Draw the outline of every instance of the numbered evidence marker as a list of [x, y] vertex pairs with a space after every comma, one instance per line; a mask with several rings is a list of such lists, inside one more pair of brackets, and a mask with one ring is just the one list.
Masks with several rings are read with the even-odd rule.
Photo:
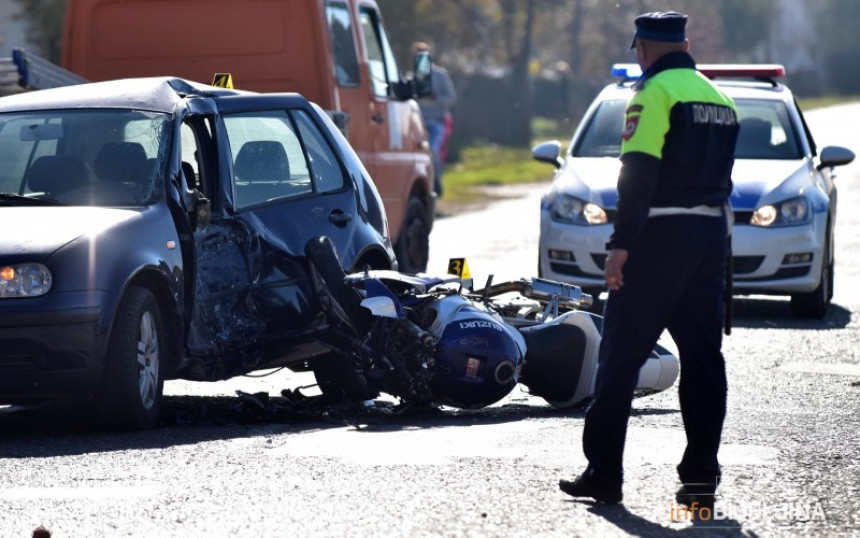
[[213, 78], [212, 86], [220, 87], [229, 89], [233, 89], [232, 77], [230, 73], [216, 73]]
[[473, 283], [466, 259], [464, 258], [450, 258], [448, 265], [448, 274], [451, 274], [459, 276], [461, 280], [462, 286], [470, 290], [472, 289]]

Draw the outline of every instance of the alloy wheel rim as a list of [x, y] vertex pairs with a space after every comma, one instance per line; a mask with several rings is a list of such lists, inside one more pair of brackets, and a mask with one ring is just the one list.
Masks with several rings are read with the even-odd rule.
[[140, 322], [140, 335], [138, 343], [137, 357], [139, 377], [138, 381], [140, 400], [145, 409], [150, 409], [155, 403], [157, 395], [159, 374], [159, 347], [157, 331], [152, 313], [148, 311], [142, 315]]

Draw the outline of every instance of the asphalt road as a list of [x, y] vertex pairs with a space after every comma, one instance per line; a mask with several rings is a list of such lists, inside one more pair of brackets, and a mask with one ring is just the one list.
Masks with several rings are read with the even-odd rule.
[[[104, 433], [91, 428], [79, 411], [34, 412], [0, 411], [0, 538], [28, 536], [41, 524], [57, 537], [144, 536], [454, 537], [735, 536], [820, 537], [860, 535], [860, 423], [856, 415], [860, 404], [860, 324], [860, 165], [854, 163], [839, 174], [840, 210], [837, 227], [837, 270], [834, 303], [825, 320], [794, 320], [786, 300], [760, 297], [736, 301], [735, 329], [724, 343], [730, 385], [729, 408], [720, 457], [725, 470], [718, 513], [708, 524], [691, 524], [673, 503], [675, 468], [684, 445], [676, 388], [635, 401], [629, 430], [623, 506], [605, 506], [571, 500], [557, 490], [558, 478], [575, 476], [586, 464], [579, 445], [584, 409], [558, 411], [519, 390], [492, 408], [469, 412], [448, 410], [415, 417], [394, 416], [386, 406], [361, 414], [334, 409], [324, 413], [299, 409], [279, 397], [280, 390], [311, 382], [303, 375], [279, 373], [260, 379], [241, 378], [223, 383], [168, 382], [165, 415], [157, 429], [138, 433]], [[538, 186], [510, 192], [513, 197], [479, 211], [440, 219], [432, 236], [431, 270], [444, 271], [448, 257], [467, 257], [476, 282], [535, 275]], [[860, 151], [860, 105], [812, 112], [808, 118], [821, 143], [830, 140]], [[263, 409], [235, 396], [236, 389], [270, 396]]]

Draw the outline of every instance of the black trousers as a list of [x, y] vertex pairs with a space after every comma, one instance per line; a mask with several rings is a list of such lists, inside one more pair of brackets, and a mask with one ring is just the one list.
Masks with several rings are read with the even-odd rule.
[[686, 449], [677, 470], [682, 483], [719, 481], [720, 469], [717, 456], [726, 409], [727, 387], [724, 359], [721, 350], [724, 309], [725, 273], [729, 246], [725, 218], [688, 215], [649, 217], [641, 237], [630, 251], [623, 271], [625, 286], [609, 293], [604, 314], [603, 337], [600, 346], [595, 396], [586, 414], [582, 446], [590, 466], [608, 478], [622, 477], [624, 447], [633, 394], [640, 370], [664, 329], [668, 329], [678, 348], [681, 365], [679, 387], [680, 407], [687, 439]]

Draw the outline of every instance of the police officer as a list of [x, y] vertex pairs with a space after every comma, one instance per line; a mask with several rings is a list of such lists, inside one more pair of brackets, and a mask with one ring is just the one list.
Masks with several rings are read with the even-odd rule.
[[633, 394], [640, 370], [664, 329], [668, 329], [678, 348], [681, 367], [678, 396], [688, 444], [677, 470], [682, 484], [675, 497], [679, 504], [713, 507], [714, 496], [721, 474], [717, 456], [726, 407], [727, 387], [724, 359], [721, 350], [730, 223], [728, 200], [732, 188], [731, 173], [738, 128], [735, 104], [696, 69], [685, 33], [687, 16], [676, 12], [655, 12], [637, 16], [633, 46], [643, 72], [628, 106], [622, 140], [617, 209], [604, 272], [608, 290], [594, 401], [587, 410], [582, 441], [588, 466], [576, 481], [560, 480], [561, 491], [576, 497], [589, 497], [608, 504], [622, 501], [623, 453]]

